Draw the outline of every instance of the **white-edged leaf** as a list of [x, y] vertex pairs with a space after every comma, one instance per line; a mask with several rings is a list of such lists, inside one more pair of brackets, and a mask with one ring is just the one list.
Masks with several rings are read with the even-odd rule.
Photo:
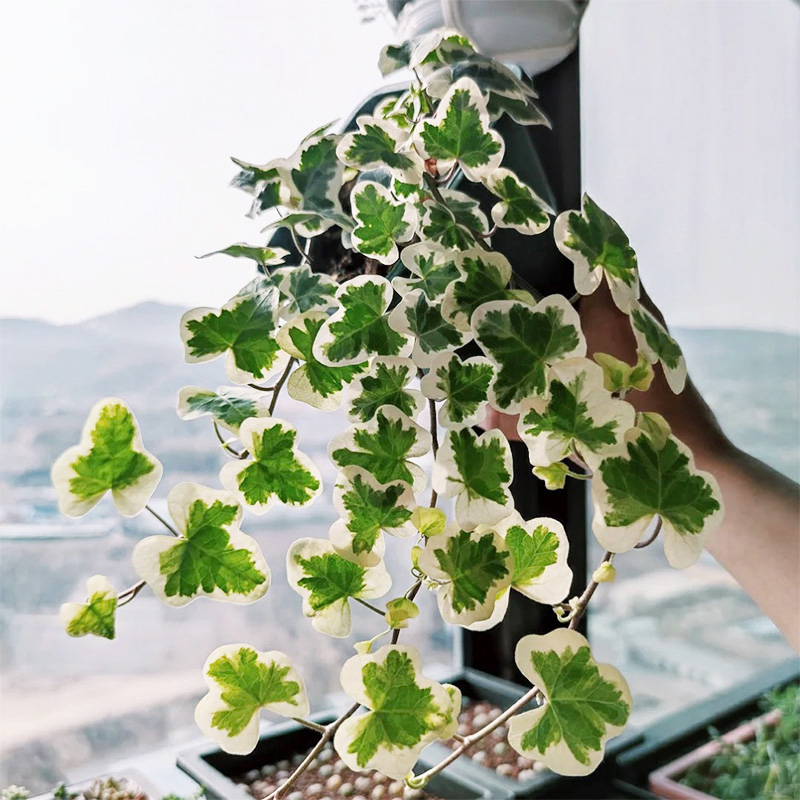
[[313, 273], [310, 266], [306, 265], [282, 269], [279, 284], [282, 303], [281, 313], [284, 318], [289, 319], [308, 312], [317, 311], [326, 311], [336, 306], [335, 296], [337, 289], [337, 282], [331, 277], [323, 273]]
[[105, 575], [94, 575], [86, 581], [86, 602], [65, 602], [60, 609], [60, 620], [68, 636], [77, 637], [92, 635], [107, 639], [115, 639], [115, 616], [118, 600], [117, 593], [110, 580]]
[[235, 603], [252, 603], [264, 596], [270, 586], [270, 571], [256, 540], [240, 530], [242, 511], [236, 496], [230, 492], [217, 490], [196, 483], [181, 483], [172, 488], [167, 499], [169, 512], [181, 537], [166, 534], [147, 537], [139, 541], [134, 549], [132, 559], [136, 572], [165, 604], [177, 607], [184, 606], [200, 596]]
[[544, 635], [528, 635], [519, 640], [515, 654], [516, 664], [525, 677], [542, 691], [546, 699], [539, 708], [512, 717], [509, 728], [509, 744], [523, 756], [534, 759], [560, 775], [581, 776], [593, 772], [602, 760], [606, 741], [623, 730], [630, 713], [632, 698], [626, 681], [614, 666], [593, 661], [589, 644], [585, 637], [573, 630], [559, 629]]
[[438, 410], [438, 423], [447, 428], [457, 428], [478, 425], [483, 421], [488, 403], [488, 392], [495, 373], [495, 368], [489, 360], [480, 356], [474, 356], [463, 361], [455, 352], [440, 353], [431, 363], [429, 372], [421, 380], [420, 387], [423, 394], [430, 399], [444, 402]]
[[544, 232], [550, 225], [550, 215], [554, 213], [547, 203], [540, 197], [512, 171], [502, 167], [496, 169], [486, 177], [485, 182], [488, 189], [495, 195], [500, 198], [500, 202], [494, 205], [491, 212], [493, 222], [499, 227], [513, 229], [525, 235], [534, 235]]
[[71, 517], [81, 517], [89, 511], [110, 491], [117, 510], [125, 516], [134, 516], [142, 511], [152, 495], [163, 473], [162, 463], [144, 448], [136, 418], [122, 399], [112, 397], [99, 401], [90, 411], [78, 444], [66, 450], [53, 464], [51, 478], [56, 492], [61, 513]]
[[394, 406], [413, 419], [419, 415], [425, 406], [425, 401], [420, 390], [408, 388], [408, 384], [416, 378], [416, 367], [412, 359], [389, 356], [373, 358], [367, 371], [355, 378], [346, 391], [347, 417], [354, 422], [365, 422], [373, 418], [379, 407], [386, 405]]
[[179, 391], [177, 412], [180, 418], [187, 421], [209, 416], [220, 426], [238, 436], [240, 425], [247, 419], [253, 417], [265, 417], [269, 415], [268, 409], [263, 403], [263, 393], [250, 389], [235, 387], [219, 387], [216, 391], [197, 386], [186, 386]]
[[409, 133], [390, 120], [364, 115], [356, 120], [358, 127], [357, 131], [344, 134], [336, 149], [338, 158], [345, 164], [363, 172], [381, 168], [388, 169], [394, 177], [403, 182], [417, 184], [421, 181], [424, 168], [422, 160], [414, 150], [405, 147]]
[[290, 255], [289, 251], [283, 248], [278, 247], [272, 248], [268, 246], [259, 246], [249, 245], [243, 242], [239, 242], [222, 249], [208, 253], [197, 258], [203, 259], [215, 255], [221, 254], [237, 258], [246, 258], [256, 262], [260, 266], [265, 267], [278, 265], [284, 262], [286, 257]]
[[438, 605], [441, 615], [446, 622], [469, 628], [492, 617], [497, 599], [511, 583], [514, 567], [514, 556], [501, 536], [491, 528], [483, 526], [471, 531], [463, 530], [460, 525], [450, 525], [443, 534], [429, 537], [418, 559], [418, 566], [427, 576], [437, 582], [436, 587]]
[[686, 362], [680, 347], [663, 326], [646, 308], [637, 303], [632, 306], [630, 313], [630, 321], [637, 344], [637, 348], [651, 364], [660, 363], [662, 367], [668, 385], [675, 394], [681, 393], [685, 387], [687, 376]]
[[421, 238], [447, 251], [454, 250], [463, 251], [476, 247], [476, 236], [489, 233], [489, 223], [478, 202], [465, 193], [449, 189], [440, 189], [439, 194], [444, 203], [434, 199], [425, 203], [420, 224]]
[[431, 246], [426, 241], [405, 246], [400, 257], [401, 261], [411, 274], [409, 277], [396, 276], [392, 282], [394, 288], [402, 297], [415, 290], [421, 290], [428, 300], [434, 302], [442, 298], [448, 285], [460, 277], [454, 254]]
[[303, 614], [311, 619], [314, 630], [340, 639], [349, 635], [351, 628], [350, 598], [373, 599], [384, 595], [391, 589], [391, 579], [382, 562], [372, 567], [364, 567], [339, 555], [330, 541], [324, 539], [302, 538], [293, 543], [287, 552], [287, 577], [290, 585], [303, 599]]
[[305, 683], [289, 657], [280, 651], [261, 652], [246, 644], [228, 644], [214, 650], [207, 659], [203, 670], [208, 692], [199, 702], [195, 711], [195, 721], [203, 733], [217, 744], [227, 753], [244, 755], [254, 750], [259, 738], [259, 712], [262, 708], [278, 715], [288, 717], [305, 717], [310, 710]]
[[390, 191], [377, 182], [365, 180], [356, 184], [351, 195], [351, 202], [356, 223], [351, 236], [352, 245], [357, 251], [378, 261], [383, 264], [392, 265], [397, 261], [399, 254], [397, 243], [407, 242], [414, 236], [417, 226], [417, 215], [413, 204], [405, 201], [396, 202]]
[[438, 452], [432, 472], [432, 486], [442, 497], [456, 497], [456, 518], [461, 528], [471, 530], [480, 525], [491, 525], [508, 516], [513, 507], [510, 486], [513, 475], [512, 457], [508, 441], [501, 431], [497, 429], [486, 431], [479, 436], [468, 427], [455, 430], [450, 430]]
[[288, 505], [306, 505], [322, 492], [322, 480], [318, 469], [307, 455], [297, 450], [297, 430], [285, 420], [275, 418], [253, 419], [245, 420], [240, 429], [240, 438], [246, 449], [252, 456], [252, 460], [237, 460], [226, 463], [219, 474], [222, 485], [233, 492], [254, 514], [264, 514], [277, 503]]

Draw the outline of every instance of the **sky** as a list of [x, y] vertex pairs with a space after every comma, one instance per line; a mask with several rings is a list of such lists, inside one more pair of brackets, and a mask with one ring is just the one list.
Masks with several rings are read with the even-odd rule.
[[[307, 131], [343, 115], [383, 82], [375, 65], [381, 45], [394, 38], [387, 20], [361, 25], [353, 0], [32, 0], [14, 5], [0, 34], [0, 94], [6, 114], [0, 133], [0, 314], [71, 323], [149, 299], [188, 306], [219, 306], [251, 277], [249, 265], [221, 257], [198, 261], [193, 257], [241, 240], [258, 242], [260, 225], [245, 218], [247, 196], [227, 186], [234, 170], [228, 156], [259, 162], [290, 154]], [[800, 6], [790, 0], [592, 0], [581, 31], [584, 188], [623, 225], [638, 253], [643, 282], [673, 325], [800, 331], [800, 110]]]

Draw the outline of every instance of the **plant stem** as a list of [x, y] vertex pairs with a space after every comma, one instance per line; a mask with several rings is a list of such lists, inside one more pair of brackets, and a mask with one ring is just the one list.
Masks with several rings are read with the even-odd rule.
[[326, 730], [326, 726], [320, 724], [315, 722], [298, 717], [292, 717], [291, 719], [295, 722], [320, 733], [324, 733]]
[[215, 419], [213, 422], [214, 431], [224, 450], [236, 458], [242, 460], [246, 458], [249, 454], [246, 450], [242, 451], [238, 451], [231, 447], [223, 437]]
[[429, 401], [430, 429], [432, 441], [432, 451], [435, 459], [438, 452], [439, 445], [438, 438], [438, 430], [437, 421], [436, 404], [435, 400], [431, 399]]
[[281, 785], [264, 800], [277, 800], [285, 794], [309, 766], [324, 747], [327, 742], [332, 739], [338, 729], [344, 721], [354, 714], [356, 710], [360, 707], [360, 703], [355, 703], [335, 721], [325, 727], [320, 739], [303, 761], [282, 785]]
[[413, 788], [423, 788], [430, 779], [456, 760], [527, 704], [542, 696], [540, 690], [534, 686], [504, 712], [483, 728], [468, 736], [463, 738], [461, 746], [453, 751], [443, 760], [425, 772], [407, 781], [407, 785]]
[[144, 587], [146, 585], [146, 581], [142, 580], [120, 593], [117, 599], [117, 608], [121, 607], [131, 602]]
[[300, 243], [296, 232], [295, 231], [293, 226], [289, 226], [288, 230], [289, 229], [294, 245], [303, 261], [313, 268], [313, 266], [310, 258]]
[[181, 538], [181, 536], [175, 528], [169, 523], [160, 515], [149, 505], [145, 505], [145, 509], [149, 511], [157, 520], [163, 524], [172, 535], [178, 538]]
[[380, 609], [366, 601], [361, 598], [353, 596], [352, 599], [353, 599], [360, 604], [374, 612], [382, 617], [385, 617], [385, 612], [380, 610]]
[[296, 360], [293, 356], [288, 362], [285, 369], [277, 383], [275, 384], [273, 396], [270, 403], [268, 411], [271, 417], [277, 404], [277, 401], [284, 384], [288, 378], [292, 368], [296, 362]]
[[[599, 584], [593, 579], [587, 586], [584, 592], [579, 599], [577, 604], [575, 613], [570, 622], [568, 628], [571, 630], [575, 630], [586, 611], [588, 605]], [[606, 551], [600, 563], [611, 562], [614, 556], [610, 551]]]
[[248, 383], [247, 386], [256, 390], [263, 392], [269, 392], [274, 391], [274, 386], [263, 387], [257, 384], [253, 383]]
[[655, 527], [653, 532], [650, 537], [643, 541], [641, 541], [634, 546], [634, 549], [641, 549], [646, 547], [653, 543], [657, 538], [661, 530], [663, 525], [662, 518], [659, 516]]

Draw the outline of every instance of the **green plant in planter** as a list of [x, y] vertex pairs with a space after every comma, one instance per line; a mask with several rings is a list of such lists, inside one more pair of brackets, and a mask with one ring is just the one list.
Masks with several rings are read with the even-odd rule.
[[[223, 357], [233, 388], [185, 387], [179, 394], [179, 414], [187, 419], [208, 415], [230, 460], [219, 475], [223, 490], [183, 483], [169, 493], [166, 535], [147, 537], [134, 550], [133, 561], [142, 581], [118, 593], [102, 575], [91, 578], [86, 602], [66, 604], [62, 613], [68, 634], [114, 637], [114, 615], [147, 585], [166, 603], [179, 607], [200, 597], [251, 604], [267, 593], [272, 575], [241, 511], [266, 515], [275, 504], [306, 506], [323, 490], [319, 469], [303, 452], [303, 433], [277, 414], [283, 392], [326, 413], [343, 407], [352, 425], [330, 441], [329, 457], [340, 470], [333, 493], [338, 513], [327, 539], [301, 538], [287, 552], [286, 575], [315, 631], [332, 636], [349, 635], [351, 601], [366, 605], [380, 616], [373, 641], [360, 643], [341, 671], [341, 683], [354, 705], [325, 728], [304, 719], [309, 708], [302, 673], [288, 655], [234, 642], [217, 648], [204, 667], [209, 691], [196, 708], [198, 725], [228, 752], [247, 753], [256, 745], [260, 708], [298, 719], [321, 734], [319, 744], [274, 796], [286, 791], [330, 738], [343, 760], [356, 769], [374, 769], [418, 787], [498, 726], [508, 724], [510, 746], [563, 775], [587, 775], [601, 761], [606, 741], [624, 728], [632, 704], [627, 684], [615, 667], [594, 662], [588, 641], [575, 630], [599, 582], [613, 579], [613, 557], [638, 545], [651, 525], [664, 533], [667, 558], [678, 569], [693, 564], [723, 511], [715, 479], [695, 469], [691, 454], [656, 414], [636, 414], [623, 396], [648, 385], [659, 362], [675, 392], [685, 384], [685, 365], [677, 344], [640, 303], [636, 255], [618, 224], [591, 200], [558, 216], [553, 227], [558, 247], [574, 263], [577, 291], [587, 295], [606, 279], [618, 306], [629, 315], [641, 354], [636, 366], [603, 355], [589, 361], [574, 297], [538, 295], [491, 246], [495, 230], [508, 227], [528, 236], [544, 235], [554, 212], [503, 163], [505, 144], [493, 124], [505, 113], [521, 124], [547, 124], [530, 85], [453, 31], [438, 31], [381, 53], [383, 73], [409, 66], [415, 77], [408, 90], [382, 102], [348, 134], [321, 128], [306, 137], [293, 155], [258, 166], [242, 162], [234, 183], [253, 196], [251, 215], [276, 214], [269, 227], [288, 228], [301, 255], [293, 264], [279, 248], [238, 243], [217, 252], [255, 262], [257, 277], [219, 308], [193, 308], [180, 322], [187, 362]], [[416, 598], [422, 587], [434, 591], [444, 620], [476, 631], [502, 621], [512, 589], [553, 607], [566, 626], [544, 636], [526, 636], [517, 643], [516, 662], [534, 686], [518, 702], [466, 740], [443, 762], [414, 778], [410, 771], [425, 744], [455, 734], [460, 692], [424, 677], [418, 651], [398, 638], [418, 613]], [[161, 464], [145, 449], [133, 415], [122, 400], [103, 399], [92, 412], [80, 443], [58, 459], [52, 473], [65, 514], [86, 514], [108, 490], [123, 515], [144, 511], [161, 475]], [[515, 512], [509, 489], [513, 476], [509, 443], [500, 431], [474, 432], [489, 407], [515, 415], [535, 473], [552, 488], [593, 477], [594, 531], [608, 552], [583, 595], [569, 599], [568, 541], [561, 523], [548, 517], [525, 521]], [[458, 171], [497, 197], [488, 219], [470, 196], [447, 187]], [[383, 561], [388, 546], [408, 558], [408, 584], [393, 590]], [[430, 475], [416, 460], [432, 455]], [[535, 699], [539, 708], [519, 713]]]

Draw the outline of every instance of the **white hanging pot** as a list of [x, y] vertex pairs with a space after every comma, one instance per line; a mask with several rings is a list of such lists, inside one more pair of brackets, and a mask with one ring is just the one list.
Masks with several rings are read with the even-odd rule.
[[415, 37], [439, 27], [455, 28], [467, 35], [482, 53], [502, 61], [519, 64], [530, 76], [540, 73], [557, 64], [573, 51], [577, 43], [579, 24], [587, 3], [582, 0], [411, 0], [400, 10], [397, 18], [399, 38], [403, 40]]

